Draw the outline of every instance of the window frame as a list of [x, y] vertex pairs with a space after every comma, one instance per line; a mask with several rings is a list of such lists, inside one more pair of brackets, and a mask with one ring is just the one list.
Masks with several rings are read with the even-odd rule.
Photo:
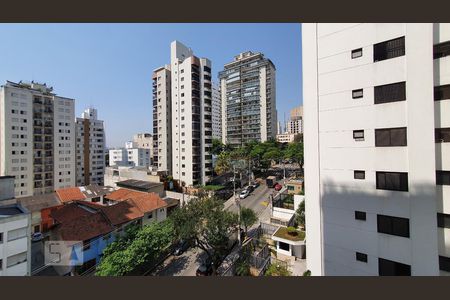
[[438, 211], [437, 216], [437, 227], [446, 229], [444, 228], [450, 229], [450, 214], [440, 213]]
[[435, 143], [445, 143], [450, 142], [450, 127], [446, 127], [442, 128], [435, 128]]
[[[380, 171], [376, 171], [376, 189], [383, 190], [395, 191], [408, 192], [409, 188], [408, 173], [406, 172], [398, 172]], [[399, 187], [397, 188], [388, 187], [388, 183], [393, 183], [392, 181], [396, 179], [394, 178], [387, 178], [386, 175], [397, 175], [404, 176], [399, 178]], [[384, 181], [384, 188], [382, 185], [379, 179], [379, 175], [383, 175], [385, 176]], [[402, 186], [402, 179], [403, 180], [403, 184], [406, 180], [406, 184], [403, 188]]]
[[[363, 170], [354, 170], [354, 179], [359, 180], [365, 180], [365, 171]], [[363, 176], [357, 176], [357, 174], [361, 175]]]
[[439, 185], [450, 185], [450, 171], [442, 170], [436, 170], [436, 184]]
[[[410, 219], [401, 217], [391, 216], [387, 215], [377, 214], [377, 232], [390, 235], [407, 238], [410, 238]], [[401, 229], [403, 225], [407, 224], [406, 228], [408, 229], [403, 233]], [[400, 220], [402, 222], [407, 222], [404, 224], [399, 224]], [[384, 224], [382, 224], [384, 219]]]
[[443, 271], [450, 272], [450, 259], [449, 257], [441, 256], [439, 254], [439, 270]]
[[366, 221], [366, 212], [360, 211], [354, 211], [355, 219], [355, 220]]
[[355, 252], [355, 255], [356, 261], [367, 263], [368, 263], [368, 255], [364, 253], [359, 252]]
[[[450, 55], [450, 41], [446, 41], [435, 45], [433, 45], [433, 59], [437, 59], [445, 57]], [[443, 47], [447, 47], [442, 51], [441, 49], [438, 49]]]
[[[361, 129], [357, 130], [353, 130], [353, 139], [356, 141], [363, 141], [365, 137], [364, 138], [365, 132], [365, 130], [364, 129]], [[362, 137], [355, 137], [355, 134], [361, 133], [362, 131]]]
[[435, 86], [434, 89], [434, 101], [440, 101], [449, 100], [450, 98], [450, 84], [444, 84], [446, 85]]
[[[374, 104], [383, 104], [397, 102], [406, 101], [407, 97], [406, 92], [406, 81], [397, 82], [375, 86], [374, 87]], [[396, 91], [393, 87], [398, 86], [401, 88]], [[391, 88], [391, 90], [388, 89]]]
[[[405, 36], [401, 36], [396, 38], [377, 43], [373, 45], [373, 63], [378, 62], [398, 57], [405, 56], [406, 52], [405, 41]], [[395, 46], [393, 44], [397, 41], [399, 41], [399, 45]]]
[[[411, 276], [411, 266], [406, 264], [401, 263], [386, 259], [379, 257], [378, 260], [378, 270], [379, 276]], [[391, 268], [394, 270], [393, 274], [385, 273], [387, 274], [382, 274], [382, 265], [383, 263], [388, 264], [392, 264]], [[404, 270], [399, 270], [399, 268], [404, 268]], [[406, 274], [401, 274], [404, 272]]]
[[[363, 48], [358, 48], [351, 51], [351, 58], [354, 59], [359, 58], [363, 56]], [[359, 54], [361, 55], [358, 55]]]
[[[364, 97], [364, 89], [360, 88], [362, 89], [358, 89], [352, 90], [352, 99], [360, 99]], [[359, 95], [355, 96], [355, 93], [359, 93], [357, 92], [361, 92], [361, 93], [360, 97]]]
[[[407, 127], [394, 127], [392, 128], [379, 128], [375, 129], [375, 147], [403, 147], [407, 146]], [[385, 144], [381, 135], [384, 133], [387, 133], [389, 136], [389, 143]], [[395, 131], [399, 131], [402, 135], [402, 139], [397, 141], [394, 134]]]

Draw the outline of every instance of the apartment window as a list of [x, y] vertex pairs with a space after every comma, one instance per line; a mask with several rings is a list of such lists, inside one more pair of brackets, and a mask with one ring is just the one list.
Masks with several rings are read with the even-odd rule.
[[437, 214], [437, 226], [441, 228], [446, 228], [450, 229], [450, 214], [438, 213]]
[[407, 127], [400, 127], [398, 128], [391, 128], [379, 129], [375, 129], [375, 146], [378, 147], [401, 146], [407, 146]]
[[[3, 241], [3, 234], [4, 233], [0, 232], [0, 243], [4, 242]], [[0, 265], [1, 267], [1, 263]]]
[[435, 131], [435, 142], [437, 143], [450, 142], [450, 128], [436, 128]]
[[365, 171], [359, 170], [355, 170], [354, 173], [354, 179], [365, 179]]
[[436, 172], [436, 184], [439, 185], [450, 185], [450, 171], [446, 171], [438, 170]]
[[411, 267], [408, 265], [389, 260], [381, 258], [378, 258], [379, 277], [380, 276], [410, 276], [411, 274]]
[[364, 140], [364, 130], [353, 130], [353, 139], [358, 140], [356, 141]]
[[353, 50], [352, 50], [351, 54], [351, 58], [354, 59], [360, 57], [362, 57], [363, 53], [363, 49], [361, 48]]
[[450, 272], [450, 259], [449, 257], [439, 256], [439, 269], [443, 271]]
[[376, 187], [377, 189], [397, 191], [403, 191], [408, 192], [408, 173], [404, 172], [380, 172], [376, 171]]
[[436, 59], [450, 55], [450, 41], [447, 41], [433, 46], [433, 58]]
[[434, 100], [437, 101], [441, 100], [450, 99], [450, 84], [445, 85], [439, 86], [434, 87]]
[[355, 211], [355, 219], [357, 220], [361, 220], [365, 221], [366, 219], [366, 212], [359, 211]]
[[7, 266], [8, 268], [16, 265], [27, 261], [27, 252], [22, 252], [24, 253], [21, 253], [11, 256], [7, 258]]
[[405, 218], [389, 216], [385, 215], [377, 215], [377, 230], [379, 233], [383, 233], [398, 236], [410, 238], [409, 222], [409, 219]]
[[278, 242], [279, 249], [286, 251], [290, 251], [290, 245], [286, 243], [282, 242]]
[[27, 227], [23, 227], [23, 228], [16, 229], [14, 230], [8, 231], [8, 241], [11, 241], [19, 239], [25, 237], [27, 234]]
[[380, 104], [392, 102], [402, 101], [406, 101], [406, 82], [399, 82], [395, 83], [377, 86], [374, 87], [374, 104]]
[[353, 90], [352, 93], [352, 98], [354, 99], [363, 98], [363, 89], [356, 89], [358, 90]]
[[356, 260], [359, 261], [367, 263], [368, 259], [368, 258], [367, 254], [362, 253], [358, 252], [356, 252]]
[[373, 50], [374, 48], [374, 54], [373, 58], [374, 62], [376, 62], [397, 57], [405, 55], [405, 37], [401, 37], [399, 38], [398, 38], [379, 43], [375, 44]]

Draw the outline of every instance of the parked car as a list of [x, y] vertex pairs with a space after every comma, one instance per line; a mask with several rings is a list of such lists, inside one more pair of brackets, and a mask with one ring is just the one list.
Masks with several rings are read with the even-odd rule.
[[239, 198], [241, 199], [245, 199], [250, 193], [247, 189], [245, 189], [239, 194]]
[[175, 247], [173, 253], [176, 256], [182, 255], [184, 252], [190, 248], [190, 243], [187, 241], [180, 241]]
[[274, 188], [276, 191], [280, 191], [282, 188], [282, 186], [281, 185], [277, 183], [278, 184], [275, 184]]
[[207, 258], [197, 269], [196, 272], [196, 276], [209, 276], [212, 274], [213, 270], [213, 263], [211, 259]]
[[33, 242], [37, 242], [43, 240], [44, 238], [43, 234], [40, 232], [35, 232], [37, 233], [33, 233], [31, 237], [31, 241]]
[[251, 185], [250, 185], [245, 188], [245, 189], [249, 191], [249, 193], [253, 192], [254, 191], [254, 187]]
[[253, 188], [254, 189], [255, 189], [260, 185], [258, 181], [257, 183], [256, 181], [251, 184], [251, 185]]

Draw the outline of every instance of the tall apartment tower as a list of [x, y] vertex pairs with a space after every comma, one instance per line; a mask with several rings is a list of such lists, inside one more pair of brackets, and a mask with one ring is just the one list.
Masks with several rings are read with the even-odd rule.
[[290, 120], [287, 122], [286, 127], [286, 132], [289, 133], [294, 134], [298, 134], [303, 133], [303, 106], [300, 106], [295, 108], [290, 111]]
[[305, 126], [304, 130], [305, 148], [306, 213], [308, 268], [315, 275], [450, 275], [450, 139], [450, 24], [397, 24], [305, 24], [302, 29]]
[[210, 152], [212, 145], [212, 94], [211, 71], [211, 61], [206, 58], [199, 58], [194, 55], [192, 50], [178, 41], [171, 42], [171, 79], [172, 113], [172, 175], [174, 179], [182, 181], [187, 185], [205, 184], [209, 179], [212, 174], [212, 156]]
[[56, 95], [51, 87], [33, 82], [29, 83], [20, 82], [16, 83], [8, 81], [1, 87], [0, 94], [0, 176], [15, 176], [15, 197], [21, 197], [49, 193], [57, 189], [70, 186], [75, 186], [75, 131], [74, 100]]
[[222, 124], [221, 119], [222, 121], [221, 104], [221, 98], [220, 87], [218, 84], [214, 83], [212, 85], [212, 136], [213, 138], [221, 140], [222, 138]]
[[97, 119], [97, 110], [94, 108], [87, 108], [82, 114], [81, 118], [76, 117], [76, 180], [77, 186], [81, 186], [93, 184], [103, 185], [105, 166], [105, 159], [104, 155], [105, 147], [105, 135], [103, 121]]
[[254, 140], [263, 142], [269, 139], [275, 139], [277, 131], [276, 95], [275, 82], [276, 70], [274, 65], [270, 59], [265, 58], [262, 53], [255, 53], [248, 51], [235, 56], [234, 61], [225, 65], [224, 70], [219, 73], [220, 84], [221, 88], [222, 110], [222, 142], [230, 145], [236, 147], [244, 145], [248, 141]]
[[172, 121], [171, 72], [170, 65], [166, 65], [153, 71], [152, 82], [153, 104], [153, 145], [152, 153], [153, 157], [152, 162], [155, 170], [164, 172], [168, 174], [172, 174]]

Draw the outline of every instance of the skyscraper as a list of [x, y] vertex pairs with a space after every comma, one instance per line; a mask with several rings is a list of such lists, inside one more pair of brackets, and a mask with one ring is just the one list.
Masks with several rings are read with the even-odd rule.
[[221, 140], [222, 138], [222, 123], [221, 102], [221, 98], [220, 87], [218, 84], [214, 83], [212, 85], [212, 136], [213, 138]]
[[105, 166], [105, 159], [104, 155], [105, 147], [105, 135], [103, 121], [97, 119], [97, 110], [94, 108], [87, 108], [82, 114], [81, 118], [76, 117], [76, 182], [78, 186], [93, 184], [103, 185]]
[[212, 156], [210, 152], [212, 145], [212, 94], [211, 71], [211, 61], [206, 58], [199, 58], [195, 56], [192, 50], [178, 41], [173, 41], [171, 45], [171, 86], [172, 158], [172, 175], [175, 180], [179, 180], [188, 185], [206, 184], [212, 174]]
[[266, 141], [271, 138], [275, 138], [277, 131], [276, 92], [275, 82], [276, 70], [274, 65], [270, 59], [265, 58], [262, 53], [255, 53], [248, 51], [235, 56], [234, 61], [229, 63], [224, 66], [224, 70], [219, 73], [221, 90], [222, 108], [222, 142], [235, 147], [244, 145], [248, 141], [254, 140], [262, 142]]
[[0, 96], [0, 176], [10, 175], [15, 177], [15, 197], [21, 197], [52, 192], [56, 189], [75, 185], [75, 131], [74, 100], [56, 95], [50, 86], [33, 82], [29, 83], [22, 82], [16, 83], [8, 81], [1, 87]]
[[396, 24], [304, 24], [302, 30], [303, 60], [303, 85], [305, 117], [305, 180], [307, 184], [305, 191], [306, 209], [308, 268], [315, 275], [450, 275], [450, 248], [448, 242], [450, 235], [450, 128], [450, 24]]

